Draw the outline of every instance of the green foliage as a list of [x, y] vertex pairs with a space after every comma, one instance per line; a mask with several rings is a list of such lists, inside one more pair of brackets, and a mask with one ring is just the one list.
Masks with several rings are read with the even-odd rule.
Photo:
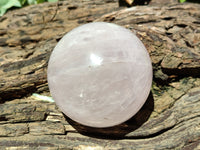
[[[22, 6], [25, 5], [26, 1], [27, 0], [18, 0], [21, 4]], [[10, 0], [8, 0], [8, 1], [9, 1]]]
[[1, 0], [0, 3], [0, 16], [2, 16], [7, 10], [8, 9], [12, 7], [22, 7], [21, 3], [17, 0]]
[[180, 3], [183, 3], [187, 1], [188, 2], [196, 3], [200, 3], [200, 0], [179, 0]]
[[48, 2], [57, 2], [59, 0], [48, 0]]
[[1, 16], [9, 9], [13, 7], [22, 7], [27, 5], [36, 4], [42, 3], [45, 2], [56, 2], [59, 0], [0, 0], [0, 16]]

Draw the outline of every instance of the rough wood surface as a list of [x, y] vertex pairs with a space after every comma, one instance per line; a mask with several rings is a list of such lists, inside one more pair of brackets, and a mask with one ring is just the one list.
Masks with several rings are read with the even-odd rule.
[[[153, 4], [146, 6], [139, 6], [128, 8], [119, 8], [117, 0], [96, 0], [92, 1], [88, 0], [74, 0], [55, 3], [46, 3], [35, 6], [31, 6], [21, 9], [12, 11], [0, 18], [0, 125], [0, 149], [73, 149], [77, 150], [86, 149], [92, 149], [97, 150], [106, 149], [182, 149], [186, 150], [195, 149], [200, 149], [200, 37], [200, 5], [191, 3], [183, 4], [172, 3], [169, 5]], [[77, 26], [92, 21], [103, 21], [112, 22], [123, 26], [131, 30], [138, 35], [145, 45], [150, 53], [154, 70], [154, 79], [150, 95], [143, 108], [132, 118], [128, 121], [122, 124], [111, 128], [101, 129], [89, 128], [74, 122], [62, 114], [58, 109], [54, 103], [46, 102], [39, 100], [35, 97], [30, 95], [34, 92], [49, 96], [46, 75], [46, 70], [49, 57], [52, 50], [61, 37], [67, 32]]]

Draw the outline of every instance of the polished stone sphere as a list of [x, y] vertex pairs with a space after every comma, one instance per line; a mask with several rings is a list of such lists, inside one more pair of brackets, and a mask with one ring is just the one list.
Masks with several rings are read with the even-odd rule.
[[77, 27], [65, 35], [59, 42], [51, 54], [48, 66], [48, 82], [51, 94], [58, 106], [64, 114], [73, 120], [87, 126], [96, 127], [110, 127], [124, 122], [130, 118], [138, 112], [145, 102], [149, 94], [152, 81], [152, 67], [149, 55], [146, 49], [140, 40], [129, 30], [116, 24], [101, 22], [97, 22], [93, 23], [90, 23]]

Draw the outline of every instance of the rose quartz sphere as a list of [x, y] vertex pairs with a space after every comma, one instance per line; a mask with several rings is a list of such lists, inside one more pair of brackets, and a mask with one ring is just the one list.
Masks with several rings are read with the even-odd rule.
[[90, 23], [77, 27], [65, 35], [59, 42], [53, 51], [50, 58], [48, 66], [48, 82], [51, 93], [57, 105], [63, 112], [65, 114], [73, 120], [87, 126], [96, 127], [108, 127], [120, 124], [127, 120], [137, 113], [146, 101], [150, 91], [152, 80], [152, 67], [150, 58], [148, 53], [141, 41], [132, 32], [125, 28], [111, 23], [97, 22], [94, 23]]

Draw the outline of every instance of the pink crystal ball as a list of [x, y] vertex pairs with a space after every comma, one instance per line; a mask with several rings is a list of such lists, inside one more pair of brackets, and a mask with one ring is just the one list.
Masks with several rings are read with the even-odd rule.
[[58, 106], [64, 114], [73, 120], [87, 126], [103, 128], [104, 127], [110, 127], [124, 122], [129, 119], [138, 112], [145, 102], [149, 94], [152, 81], [152, 67], [149, 55], [146, 49], [140, 40], [129, 30], [116, 24], [101, 22], [96, 22], [94, 23], [89, 23], [78, 27], [67, 33], [58, 43], [51, 54], [48, 66], [48, 82], [51, 94]]

